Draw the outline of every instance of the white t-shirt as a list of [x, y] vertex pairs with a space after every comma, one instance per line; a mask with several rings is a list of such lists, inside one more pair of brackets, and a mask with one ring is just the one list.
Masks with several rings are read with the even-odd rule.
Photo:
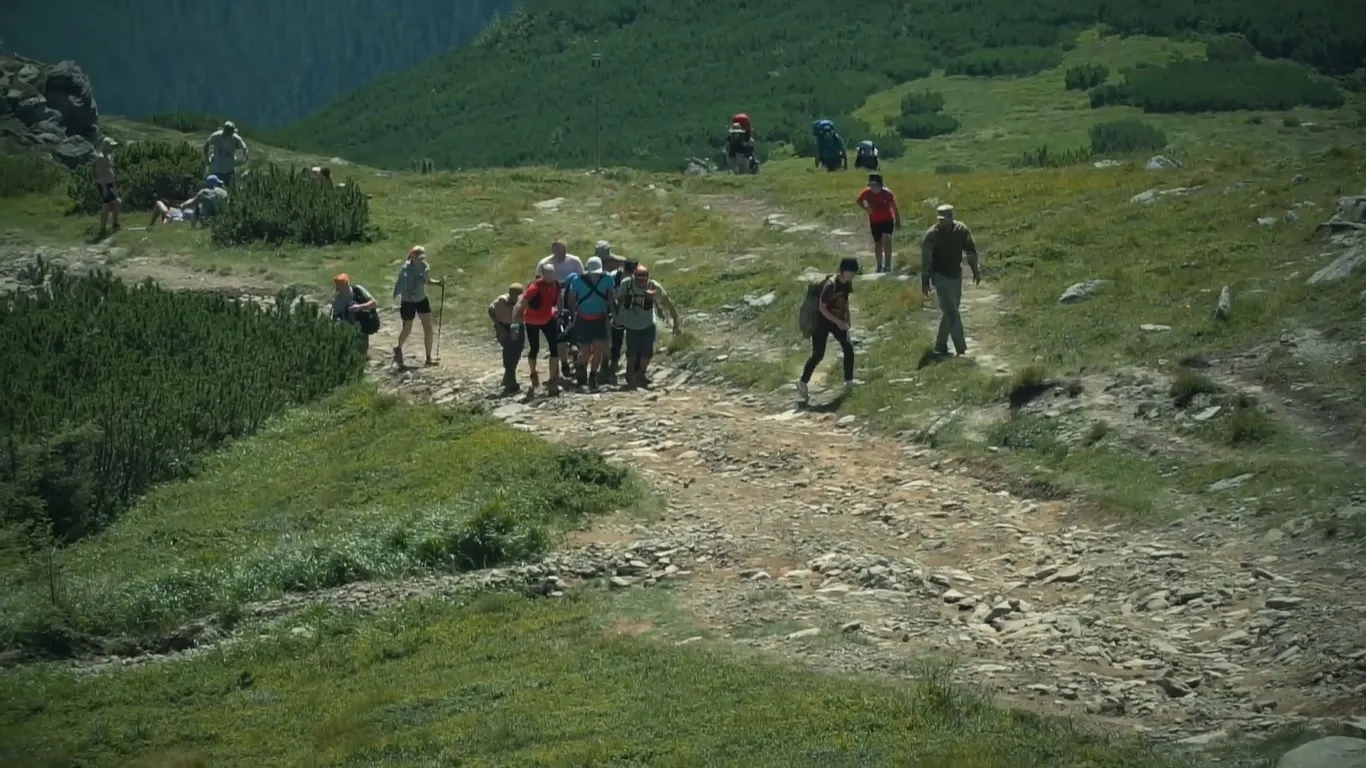
[[584, 275], [584, 267], [582, 261], [576, 256], [572, 254], [566, 254], [565, 260], [556, 264], [553, 255], [548, 256], [540, 261], [537, 265], [534, 277], [539, 276], [543, 267], [547, 264], [553, 264], [557, 282], [564, 286], [571, 274]]

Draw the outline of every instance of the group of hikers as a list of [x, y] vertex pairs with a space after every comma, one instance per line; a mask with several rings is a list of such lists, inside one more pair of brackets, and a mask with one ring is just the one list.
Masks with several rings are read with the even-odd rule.
[[[758, 172], [759, 165], [751, 118], [746, 113], [738, 113], [732, 117], [725, 143], [728, 170], [738, 174], [753, 174]], [[823, 118], [813, 123], [812, 130], [815, 147], [815, 166], [830, 171], [847, 170], [849, 166], [847, 149], [843, 137], [839, 134], [833, 121]], [[880, 166], [879, 150], [872, 140], [861, 140], [856, 147], [854, 167], [876, 173]]]
[[[676, 335], [681, 327], [680, 317], [667, 292], [636, 259], [614, 256], [609, 242], [600, 240], [586, 263], [568, 250], [564, 239], [553, 240], [550, 254], [537, 263], [529, 284], [513, 283], [486, 307], [494, 337], [502, 350], [502, 390], [507, 395], [521, 391], [517, 373], [524, 351], [528, 362], [531, 395], [543, 385], [538, 363], [543, 348], [547, 362], [545, 390], [552, 397], [570, 384], [593, 391], [617, 383], [620, 374], [630, 388], [649, 386], [648, 372], [658, 338], [656, 312], [666, 314]], [[975, 284], [981, 281], [979, 257], [970, 229], [955, 218], [953, 205], [938, 205], [935, 222], [921, 237], [921, 289], [926, 296], [936, 293], [941, 314], [933, 353], [947, 358], [950, 340], [957, 355], [966, 354], [966, 341], [960, 311], [963, 289], [963, 260], [967, 260]], [[798, 322], [802, 333], [810, 338], [811, 350], [796, 386], [799, 402], [808, 402], [811, 377], [824, 358], [831, 337], [841, 348], [845, 389], [855, 386], [850, 300], [860, 267], [857, 257], [842, 257], [835, 272], [810, 285]], [[443, 281], [432, 277], [423, 246], [412, 247], [392, 288], [403, 324], [392, 357], [397, 365], [404, 366], [404, 347], [416, 318], [422, 324], [426, 366], [435, 365], [433, 322], [428, 286], [444, 287]], [[855, 201], [868, 215], [878, 273], [892, 272], [892, 234], [902, 226], [895, 194], [873, 173]], [[334, 278], [333, 320], [356, 323], [363, 348], [368, 349], [368, 337], [379, 330], [376, 298], [344, 273]]]
[[[594, 391], [623, 377], [628, 388], [649, 386], [648, 370], [657, 342], [656, 310], [666, 314], [676, 335], [682, 322], [667, 292], [637, 260], [613, 256], [609, 242], [599, 241], [587, 263], [568, 251], [564, 239], [556, 239], [551, 245], [551, 253], [538, 263], [528, 284], [514, 283], [492, 300], [487, 309], [496, 340], [502, 348], [503, 392], [510, 395], [521, 391], [517, 371], [524, 351], [529, 364], [530, 394], [542, 386], [538, 363], [543, 341], [547, 366], [545, 385], [547, 395], [555, 396], [569, 383]], [[397, 365], [404, 366], [404, 346], [416, 318], [422, 323], [426, 366], [435, 365], [432, 308], [425, 289], [444, 283], [432, 277], [423, 246], [413, 246], [395, 281], [393, 296], [399, 300], [402, 325], [392, 358]], [[345, 274], [335, 276], [332, 319], [357, 324], [363, 350], [368, 350], [369, 337], [379, 330], [378, 303], [372, 294]], [[627, 367], [620, 369], [624, 352]]]

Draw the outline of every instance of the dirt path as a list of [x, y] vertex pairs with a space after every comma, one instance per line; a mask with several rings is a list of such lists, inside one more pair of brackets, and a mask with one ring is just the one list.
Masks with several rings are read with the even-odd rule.
[[[1318, 542], [1262, 539], [1241, 527], [1240, 518], [1209, 515], [1157, 532], [1086, 518], [1078, 507], [1023, 498], [984, 483], [955, 458], [868, 432], [855, 417], [785, 408], [762, 396], [730, 388], [704, 373], [674, 369], [661, 360], [652, 392], [573, 393], [532, 403], [488, 400], [501, 375], [497, 348], [484, 336], [465, 338], [447, 327], [439, 367], [398, 372], [383, 358], [397, 333], [397, 315], [389, 315], [373, 343], [371, 373], [383, 387], [441, 403], [488, 402], [498, 418], [551, 440], [604, 453], [638, 471], [666, 502], [655, 521], [604, 519], [577, 540], [578, 551], [608, 544], [643, 554], [628, 561], [642, 579], [613, 578], [617, 587], [634, 588], [674, 574], [677, 601], [724, 638], [822, 668], [909, 676], [924, 659], [959, 662], [954, 673], [1029, 709], [1099, 718], [1117, 726], [1205, 744], [1230, 731], [1266, 731], [1311, 718], [1343, 715], [1366, 695], [1366, 605], [1358, 563]], [[406, 584], [347, 588], [402, 599], [425, 590]]]

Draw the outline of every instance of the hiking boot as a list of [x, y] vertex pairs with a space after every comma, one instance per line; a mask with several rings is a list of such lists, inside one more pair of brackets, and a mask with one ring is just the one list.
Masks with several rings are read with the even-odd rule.
[[439, 365], [435, 360], [431, 358], [427, 358], [424, 363], [424, 367], [433, 367]]
[[942, 349], [936, 348], [933, 352], [934, 355], [938, 357], [949, 357], [950, 354], [947, 348]]
[[397, 346], [393, 348], [392, 358], [395, 364], [401, 367], [404, 365], [404, 355], [401, 347]]
[[522, 390], [518, 383], [514, 382], [504, 382], [502, 390], [505, 395], [513, 395], [518, 393]]
[[847, 392], [851, 391], [855, 388], [856, 384], [855, 380], [849, 379], [844, 382], [844, 390]]
[[796, 389], [799, 402], [804, 403], [809, 400], [809, 390], [807, 382], [798, 381], [796, 385]]
[[583, 387], [588, 385], [589, 377], [588, 373], [584, 369], [579, 369], [575, 374], [574, 379], [577, 386]]
[[599, 378], [597, 373], [590, 373], [587, 378], [587, 386], [592, 391], [597, 391], [599, 387]]
[[611, 386], [617, 384], [617, 376], [614, 368], [608, 367], [601, 372], [599, 376], [599, 380], [602, 385]]

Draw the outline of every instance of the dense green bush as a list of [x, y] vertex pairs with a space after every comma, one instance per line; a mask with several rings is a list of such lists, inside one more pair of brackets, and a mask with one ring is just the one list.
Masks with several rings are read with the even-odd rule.
[[18, 196], [28, 194], [50, 192], [61, 183], [65, 175], [63, 170], [53, 163], [35, 155], [0, 155], [0, 198]]
[[369, 225], [369, 206], [367, 196], [351, 181], [336, 185], [328, 184], [308, 175], [303, 171], [271, 165], [241, 178], [234, 186], [226, 209], [214, 217], [212, 224], [212, 239], [219, 244], [236, 245], [258, 242], [275, 244], [292, 243], [317, 246], [364, 241], [376, 236]]
[[904, 115], [937, 113], [942, 111], [945, 105], [944, 97], [940, 92], [928, 90], [908, 93], [901, 98], [900, 105], [900, 113]]
[[949, 60], [944, 67], [947, 75], [964, 75], [978, 77], [1029, 76], [1061, 65], [1063, 57], [1062, 51], [1057, 48], [1026, 47], [984, 48]]
[[901, 137], [894, 134], [883, 134], [870, 137], [879, 151], [880, 160], [893, 160], [904, 156], [906, 149], [905, 141]]
[[[145, 122], [160, 127], [184, 133], [211, 133], [221, 127], [226, 118], [196, 112], [182, 111], [155, 113], [145, 118]], [[246, 131], [245, 127], [238, 125], [239, 129]]]
[[940, 113], [903, 115], [898, 122], [897, 127], [899, 135], [907, 139], [927, 139], [940, 135], [948, 134], [957, 130], [960, 125], [959, 119]]
[[360, 374], [364, 363], [352, 329], [339, 327], [320, 317], [314, 305], [294, 304], [283, 294], [271, 309], [200, 294], [169, 292], [149, 283], [130, 286], [104, 272], [78, 278], [58, 269], [46, 276], [41, 265], [29, 274], [35, 285], [0, 300], [0, 354], [8, 363], [0, 368], [0, 523], [49, 527], [55, 537], [71, 541], [100, 528], [154, 483], [185, 474], [194, 456], [254, 430], [287, 405], [311, 400]]
[[[158, 200], [167, 199], [177, 203], [186, 200], [203, 186], [205, 167], [202, 151], [181, 142], [136, 142], [117, 149], [113, 157], [118, 189], [124, 208], [128, 210], [150, 210]], [[90, 214], [100, 211], [101, 202], [93, 180], [93, 164], [86, 164], [73, 173], [68, 184], [68, 195], [72, 202], [71, 213]]]
[[1187, 113], [1250, 110], [1283, 110], [1298, 106], [1337, 108], [1344, 104], [1344, 98], [1331, 81], [1314, 76], [1300, 65], [1284, 62], [1182, 60], [1163, 66], [1138, 67], [1126, 72], [1126, 82], [1092, 89], [1089, 93], [1091, 107], [1096, 108], [1117, 104], [1134, 106], [1151, 113]]
[[1103, 85], [1110, 75], [1110, 69], [1104, 65], [1088, 64], [1068, 68], [1065, 73], [1065, 89], [1070, 90], [1086, 90]]
[[1126, 118], [1117, 120], [1100, 122], [1092, 125], [1089, 130], [1091, 152], [1095, 155], [1115, 154], [1155, 150], [1159, 150], [1167, 146], [1168, 138], [1160, 128], [1138, 118]]
[[1241, 35], [1231, 34], [1218, 36], [1206, 41], [1206, 57], [1209, 61], [1224, 62], [1250, 62], [1256, 59], [1256, 49]]

